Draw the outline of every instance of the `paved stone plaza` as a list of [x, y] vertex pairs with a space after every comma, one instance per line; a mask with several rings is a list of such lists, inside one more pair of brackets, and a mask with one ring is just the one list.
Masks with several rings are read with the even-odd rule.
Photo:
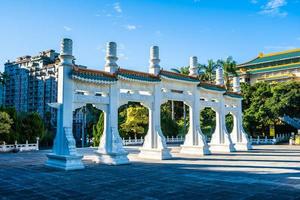
[[[18, 154], [0, 154], [0, 199], [121, 199], [237, 199], [281, 199], [300, 199], [300, 146], [275, 145], [271, 146], [254, 146], [255, 149], [249, 152], [242, 152], [226, 154], [210, 155], [199, 158], [178, 155], [179, 147], [172, 148], [172, 155], [175, 157], [170, 160], [160, 161], [141, 160], [137, 156], [138, 151], [136, 147], [127, 148], [130, 152], [129, 158], [133, 164], [118, 166], [111, 166], [100, 164], [95, 164], [88, 160], [84, 161], [86, 169], [78, 171], [64, 171], [49, 169], [44, 166], [47, 151], [16, 153]], [[87, 155], [85, 159], [92, 157], [91, 149], [79, 150]]]

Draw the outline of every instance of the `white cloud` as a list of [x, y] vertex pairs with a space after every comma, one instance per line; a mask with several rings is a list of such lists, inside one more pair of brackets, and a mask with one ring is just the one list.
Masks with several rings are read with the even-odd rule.
[[72, 29], [72, 28], [68, 26], [65, 26], [63, 27], [65, 31], [71, 31]]
[[277, 16], [284, 17], [288, 15], [288, 13], [284, 11], [282, 11], [282, 7], [286, 5], [287, 3], [287, 1], [285, 0], [268, 0], [267, 4], [263, 6], [262, 7], [262, 11], [261, 9], [260, 14], [263, 14], [271, 16]]
[[114, 3], [113, 6], [114, 10], [118, 13], [122, 13], [122, 9], [120, 3], [118, 2]]
[[130, 31], [133, 30], [137, 29], [138, 28], [134, 25], [126, 25], [125, 28]]
[[255, 4], [259, 3], [258, 2], [258, 0], [250, 0], [250, 3]]

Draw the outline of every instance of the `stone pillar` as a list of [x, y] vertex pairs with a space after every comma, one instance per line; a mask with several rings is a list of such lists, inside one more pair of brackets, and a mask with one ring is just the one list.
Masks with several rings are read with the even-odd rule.
[[105, 61], [106, 59], [105, 67], [105, 71], [113, 74], [114, 73], [118, 70], [118, 66], [116, 62], [118, 60], [117, 53], [117, 44], [114, 42], [110, 42], [108, 44], [107, 42], [106, 55]]
[[237, 106], [237, 112], [233, 113], [234, 123], [233, 130], [231, 134], [232, 141], [236, 150], [239, 151], [246, 151], [253, 148], [252, 147], [251, 143], [249, 140], [248, 135], [244, 130], [242, 120], [242, 106], [241, 99], [238, 99], [239, 102]]
[[220, 66], [218, 66], [216, 70], [216, 85], [224, 85], [223, 70], [224, 69]]
[[145, 137], [144, 143], [142, 148], [140, 148], [140, 152], [139, 157], [144, 158], [161, 160], [171, 158], [170, 149], [168, 149], [166, 144], [166, 140], [161, 130], [160, 116], [161, 96], [161, 89], [159, 84], [155, 84], [154, 89], [153, 95], [154, 101], [149, 105], [145, 105], [148, 107], [149, 111], [149, 128], [146, 136]]
[[194, 88], [194, 100], [189, 107], [189, 118], [190, 122], [189, 129], [188, 133], [186, 134], [184, 143], [181, 147], [181, 149], [180, 153], [186, 154], [199, 155], [203, 155], [210, 154], [209, 148], [206, 139], [201, 130], [200, 125], [200, 95], [196, 88]]
[[73, 94], [74, 96], [73, 82], [70, 76], [72, 70], [74, 58], [72, 54], [72, 39], [63, 39], [61, 44], [60, 61], [60, 65], [58, 69], [58, 91], [57, 102], [49, 105], [58, 109], [57, 114], [57, 130], [54, 142], [53, 148], [53, 152], [47, 155], [48, 159], [46, 163], [47, 166], [66, 170], [81, 169], [85, 168], [82, 162], [82, 156], [77, 154], [74, 137], [72, 132], [73, 114]]
[[98, 149], [96, 153], [98, 155], [94, 161], [112, 165], [128, 164], [129, 160], [127, 156], [128, 154], [123, 147], [123, 143], [118, 131], [118, 110], [119, 94], [118, 83], [117, 83], [110, 86], [109, 97], [109, 103], [104, 111], [104, 131], [102, 136], [100, 140], [100, 144]]
[[193, 57], [190, 57], [189, 71], [189, 75], [192, 76], [197, 77], [198, 75], [198, 61], [196, 56], [192, 56]]
[[238, 76], [234, 76], [236, 77], [233, 77], [233, 92], [238, 92], [238, 94], [241, 90], [240, 85], [240, 78]]
[[225, 108], [223, 100], [220, 103], [219, 107], [215, 110], [216, 112], [216, 126], [215, 131], [212, 136], [210, 144], [210, 150], [212, 153], [217, 152], [231, 152], [235, 151], [234, 146], [230, 137], [230, 135], [227, 131], [225, 121], [225, 115], [224, 108]]
[[152, 46], [150, 49], [150, 59], [149, 63], [150, 63], [149, 69], [149, 73], [156, 75], [158, 75], [160, 72], [160, 67], [159, 62], [160, 64], [159, 53], [159, 47], [157, 46]]

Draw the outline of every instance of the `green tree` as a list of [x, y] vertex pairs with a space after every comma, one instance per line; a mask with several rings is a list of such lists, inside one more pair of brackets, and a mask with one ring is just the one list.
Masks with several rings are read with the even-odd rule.
[[19, 134], [21, 134], [21, 138], [24, 142], [24, 140], [35, 141], [36, 139], [36, 137], [41, 137], [44, 133], [45, 129], [43, 120], [42, 119], [38, 113], [34, 112], [32, 113], [27, 113], [22, 116], [20, 120], [21, 120], [18, 129]]
[[292, 117], [300, 118], [300, 82], [290, 81], [286, 82], [285, 82], [274, 84], [273, 85], [272, 89], [271, 87], [272, 94], [272, 98], [270, 98], [267, 102], [275, 118], [281, 117], [285, 115]]
[[219, 60], [218, 59], [217, 64], [222, 66], [223, 67], [224, 79], [226, 88], [229, 89], [230, 87], [230, 78], [229, 80], [230, 75], [236, 76], [237, 74], [236, 69], [237, 71], [236, 66], [236, 60], [235, 62], [231, 56], [230, 56], [225, 60]]
[[104, 127], [104, 112], [101, 112], [99, 116], [98, 122], [93, 127], [93, 146], [99, 146], [101, 136], [103, 135]]
[[7, 134], [11, 133], [10, 132], [11, 126], [13, 124], [13, 120], [10, 117], [8, 113], [4, 112], [0, 112], [0, 140], [2, 140], [7, 142]]
[[202, 70], [204, 70], [204, 74], [200, 75], [200, 80], [207, 81], [213, 81], [213, 75], [215, 72], [217, 65], [212, 59], [209, 59], [207, 65], [203, 65], [199, 66], [199, 71]]
[[120, 126], [123, 131], [127, 136], [131, 136], [140, 135], [144, 136], [147, 130], [148, 122], [148, 109], [142, 106], [134, 105], [136, 106], [129, 106], [127, 109], [127, 113], [125, 123], [121, 124]]
[[244, 110], [244, 125], [247, 131], [249, 131], [252, 135], [257, 134], [264, 133], [268, 132], [269, 125], [274, 124], [274, 120], [278, 118], [272, 112], [272, 106], [269, 102], [273, 95], [272, 92], [270, 83], [260, 82], [252, 86], [249, 86], [252, 88], [247, 88], [247, 91], [243, 91], [243, 95], [250, 99], [249, 103], [249, 107]]
[[201, 128], [202, 132], [206, 135], [211, 136], [215, 129], [216, 123], [216, 114], [214, 110], [210, 108], [206, 108], [202, 110], [200, 114], [200, 120]]
[[225, 116], [226, 128], [228, 133], [231, 133], [233, 129], [233, 124], [234, 126], [233, 122], [233, 118], [232, 114], [228, 114]]
[[170, 102], [170, 101], [161, 105], [161, 127], [162, 131], [165, 136], [176, 136], [178, 133], [178, 129], [179, 129], [177, 124], [175, 120], [172, 119], [172, 115], [170, 107], [171, 107]]

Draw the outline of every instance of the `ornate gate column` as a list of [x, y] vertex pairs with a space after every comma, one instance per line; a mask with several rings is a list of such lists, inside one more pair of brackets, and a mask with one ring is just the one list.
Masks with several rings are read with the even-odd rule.
[[239, 101], [238, 110], [237, 112], [233, 113], [234, 124], [233, 129], [231, 135], [232, 141], [236, 150], [239, 151], [246, 151], [252, 149], [252, 146], [250, 142], [249, 141], [247, 133], [244, 131], [242, 121], [241, 101], [242, 100], [237, 100]]
[[210, 154], [209, 148], [206, 139], [201, 130], [200, 125], [200, 98], [199, 91], [197, 91], [195, 86], [194, 93], [194, 100], [189, 107], [189, 122], [190, 120], [189, 130], [185, 137], [185, 139], [184, 143], [181, 147], [181, 149], [180, 153], [186, 154], [199, 155], [203, 155]]
[[161, 119], [160, 115], [161, 97], [161, 89], [159, 84], [158, 84], [154, 86], [154, 93], [153, 91], [154, 102], [147, 106], [149, 109], [149, 126], [147, 134], [145, 138], [143, 146], [140, 150], [139, 157], [153, 159], [157, 159], [161, 160], [171, 158], [170, 149], [168, 149], [166, 144], [166, 140], [161, 130]]
[[[249, 141], [247, 133], [245, 132], [243, 128], [242, 117], [242, 98], [236, 98], [237, 106], [237, 111], [233, 114], [234, 120], [234, 125], [232, 133], [232, 140], [234, 144], [236, 150], [246, 151], [253, 148], [250, 142]], [[240, 93], [240, 78], [237, 76], [233, 78], [233, 91], [237, 93]]]
[[215, 111], [216, 111], [216, 126], [215, 131], [212, 136], [210, 144], [210, 150], [212, 153], [215, 152], [231, 152], [235, 151], [235, 150], [234, 146], [230, 137], [230, 135], [227, 131], [226, 126], [225, 119], [224, 104], [223, 99], [222, 99], [219, 106]]
[[53, 148], [53, 152], [47, 155], [48, 159], [46, 163], [46, 166], [63, 169], [66, 170], [81, 169], [85, 168], [82, 162], [82, 156], [77, 154], [74, 137], [72, 132], [73, 114], [73, 107], [72, 109], [74, 92], [73, 89], [73, 83], [70, 75], [71, 69], [72, 71], [74, 57], [72, 55], [72, 40], [64, 38], [61, 45], [60, 61], [60, 65], [58, 71], [58, 92], [57, 103], [52, 103], [49, 105], [57, 109], [57, 130], [54, 142]]
[[119, 94], [118, 83], [110, 86], [110, 90], [109, 94], [110, 98], [109, 103], [104, 110], [104, 129], [103, 134], [100, 140], [100, 144], [98, 149], [96, 153], [99, 156], [93, 161], [113, 165], [128, 164], [129, 160], [127, 156], [128, 152], [124, 150], [121, 138], [118, 131], [118, 114]]

